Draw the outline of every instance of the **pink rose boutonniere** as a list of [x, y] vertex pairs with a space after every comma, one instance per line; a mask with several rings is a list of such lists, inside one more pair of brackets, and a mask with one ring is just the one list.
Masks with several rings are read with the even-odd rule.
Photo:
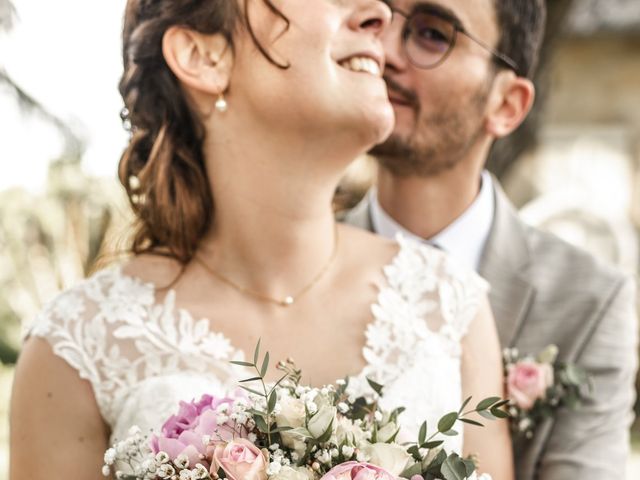
[[586, 395], [586, 389], [590, 388], [590, 380], [584, 371], [575, 365], [557, 362], [558, 350], [555, 345], [550, 345], [535, 357], [529, 356], [522, 356], [517, 349], [505, 349], [504, 354], [504, 361], [507, 396], [510, 400], [511, 428], [515, 434], [529, 438], [533, 437], [534, 428], [545, 418], [553, 416], [557, 409], [564, 407], [574, 409], [579, 407]]

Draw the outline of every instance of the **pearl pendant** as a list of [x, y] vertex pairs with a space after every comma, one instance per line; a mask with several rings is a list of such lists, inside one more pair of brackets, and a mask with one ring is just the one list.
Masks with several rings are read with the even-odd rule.
[[290, 296], [288, 296], [282, 300], [281, 304], [286, 307], [291, 306], [294, 302], [294, 298]]
[[215, 107], [218, 112], [223, 113], [227, 111], [228, 109], [228, 105], [226, 99], [221, 95], [217, 100], [215, 103]]

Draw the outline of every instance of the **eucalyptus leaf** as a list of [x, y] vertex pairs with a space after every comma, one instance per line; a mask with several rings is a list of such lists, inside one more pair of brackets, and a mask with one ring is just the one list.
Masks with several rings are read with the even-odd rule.
[[269, 397], [268, 402], [268, 411], [269, 413], [273, 412], [276, 405], [277, 399], [277, 393], [274, 389]]
[[486, 409], [491, 407], [492, 406], [496, 403], [502, 400], [500, 397], [490, 397], [485, 399], [478, 403], [477, 407], [476, 405], [476, 410], [486, 410]]
[[420, 463], [414, 463], [414, 464], [405, 469], [400, 475], [400, 477], [410, 479], [415, 475], [421, 475], [422, 473], [422, 468]]
[[460, 408], [458, 413], [461, 414], [463, 413], [464, 409], [468, 404], [471, 401], [472, 397], [470, 396], [464, 401]]
[[421, 426], [419, 432], [419, 438], [418, 442], [419, 444], [423, 444], [424, 443], [426, 439], [427, 429], [427, 423], [428, 422], [424, 421]]
[[262, 377], [251, 377], [253, 378], [243, 379], [245, 380], [240, 380], [239, 383], [245, 383], [257, 381], [262, 380]]
[[413, 445], [407, 449], [407, 452], [412, 455], [415, 460], [420, 461], [422, 457], [421, 456], [419, 449], [417, 445]]
[[492, 407], [490, 411], [491, 414], [495, 417], [501, 419], [505, 419], [510, 418], [510, 416], [508, 412], [498, 409], [500, 408]]
[[476, 412], [483, 417], [489, 420], [495, 420], [496, 418], [490, 411], [482, 410]]
[[458, 419], [458, 412], [452, 412], [447, 414], [441, 418], [438, 424], [438, 430], [440, 433], [451, 430], [454, 425]]
[[445, 480], [465, 480], [467, 476], [466, 471], [466, 467], [462, 459], [456, 454], [451, 454], [443, 463], [441, 469], [441, 473]]
[[460, 418], [460, 420], [461, 422], [476, 426], [480, 427], [484, 427], [485, 426], [481, 423], [474, 420], [464, 418]]
[[435, 440], [437, 441], [432, 441], [424, 443], [420, 445], [420, 448], [431, 449], [436, 448], [443, 444], [445, 442], [442, 440]]
[[254, 364], [249, 362], [239, 361], [230, 361], [231, 364], [248, 367], [253, 367], [256, 365]]
[[267, 424], [265, 420], [262, 416], [256, 415], [255, 414], [253, 418], [256, 423], [256, 425], [261, 432], [263, 433], [267, 433], [269, 429]]
[[258, 391], [242, 385], [239, 387], [249, 392], [259, 396], [265, 397], [265, 394]]
[[268, 369], [269, 363], [269, 353], [268, 351], [265, 355], [262, 365], [260, 373], [260, 374], [263, 379], [266, 375]]
[[254, 365], [257, 365], [260, 349], [260, 346], [261, 340], [260, 338], [257, 343], [256, 347], [254, 351], [254, 357], [253, 361]]
[[380, 396], [382, 396], [382, 392], [384, 387], [380, 384], [367, 377], [367, 381], [368, 383], [375, 392]]
[[471, 459], [467, 458], [462, 460], [466, 468], [466, 473], [467, 477], [471, 476], [476, 469], [477, 467], [476, 463]]

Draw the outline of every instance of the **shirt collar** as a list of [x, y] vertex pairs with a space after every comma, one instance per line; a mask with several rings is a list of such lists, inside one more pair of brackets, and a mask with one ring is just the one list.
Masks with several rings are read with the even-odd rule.
[[449, 253], [474, 270], [478, 270], [485, 245], [490, 233], [495, 211], [492, 176], [484, 170], [481, 177], [481, 188], [479, 194], [467, 210], [437, 235], [429, 239], [420, 238], [410, 232], [398, 223], [382, 209], [379, 203], [376, 188], [372, 189], [370, 193], [370, 212], [373, 229], [377, 233], [388, 238], [394, 238], [397, 233], [401, 233], [403, 236], [434, 245]]

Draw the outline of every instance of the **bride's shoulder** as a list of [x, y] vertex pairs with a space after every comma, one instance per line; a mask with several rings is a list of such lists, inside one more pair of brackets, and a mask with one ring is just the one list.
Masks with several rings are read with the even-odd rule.
[[81, 323], [89, 323], [97, 316], [103, 316], [124, 308], [134, 311], [138, 308], [149, 309], [155, 302], [156, 287], [170, 277], [178, 269], [170, 267], [170, 262], [157, 259], [152, 256], [145, 255], [111, 263], [56, 294], [45, 303], [38, 314], [25, 326], [24, 336], [38, 335], [43, 336], [49, 334], [55, 329], [66, 329]]

